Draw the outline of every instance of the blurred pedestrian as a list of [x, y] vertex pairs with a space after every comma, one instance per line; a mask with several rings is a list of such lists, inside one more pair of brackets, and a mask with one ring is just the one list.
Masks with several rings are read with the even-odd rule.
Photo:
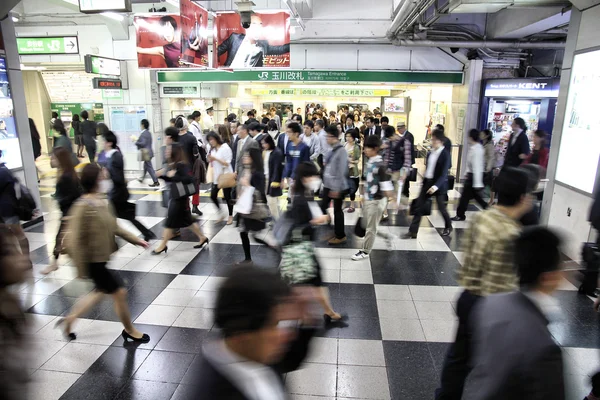
[[361, 148], [359, 144], [359, 137], [358, 128], [345, 133], [345, 149], [348, 155], [348, 162], [349, 170], [348, 174], [349, 178], [349, 190], [350, 206], [347, 210], [348, 213], [354, 213], [356, 206], [356, 192], [358, 191], [360, 182], [360, 173], [359, 168], [361, 156]]
[[40, 181], [39, 170], [35, 162], [41, 155], [41, 137], [33, 120], [33, 119], [29, 118], [29, 122], [30, 132], [32, 142], [33, 152], [34, 159], [33, 159], [36, 169], [36, 173], [38, 180], [38, 184]]
[[137, 180], [142, 183], [147, 173], [152, 178], [153, 183], [148, 186], [152, 187], [156, 187], [160, 186], [152, 163], [152, 159], [154, 155], [152, 139], [152, 135], [149, 130], [149, 122], [147, 119], [143, 119], [140, 123], [142, 131], [135, 144], [140, 152], [140, 157], [143, 164], [143, 176]]
[[97, 146], [96, 145], [97, 125], [95, 121], [89, 121], [89, 114], [87, 110], [83, 110], [81, 113], [81, 117], [83, 120], [80, 124], [80, 131], [83, 136], [83, 140], [90, 163], [92, 163], [95, 161], [96, 153]]
[[457, 208], [456, 215], [452, 220], [455, 221], [466, 221], [466, 213], [470, 200], [474, 199], [484, 211], [488, 206], [481, 196], [484, 188], [484, 179], [485, 157], [484, 149], [480, 142], [480, 132], [476, 129], [471, 129], [469, 133], [469, 147], [467, 153], [467, 158], [466, 177], [461, 194], [461, 197]]
[[284, 158], [283, 154], [279, 148], [275, 146], [274, 140], [270, 136], [263, 139], [263, 155], [265, 179], [267, 184], [266, 191], [267, 201], [271, 215], [274, 220], [278, 219], [280, 215], [279, 203], [279, 199], [283, 194], [281, 185], [283, 170], [283, 162]]
[[[229, 174], [234, 173], [231, 166], [232, 156], [232, 151], [228, 145], [224, 143], [220, 136], [213, 132], [209, 132], [206, 137], [211, 148], [208, 159], [213, 170], [213, 181], [211, 191], [211, 199], [215, 205], [220, 216], [219, 221], [225, 219], [218, 200], [218, 193], [220, 189], [218, 185], [219, 177], [224, 174]], [[227, 225], [231, 225], [233, 221], [232, 187], [221, 187], [223, 193], [224, 201], [228, 209], [228, 214]]]
[[544, 130], [537, 129], [539, 130], [534, 131], [533, 138], [534, 147], [531, 152], [525, 160], [523, 164], [533, 164], [538, 165], [543, 168], [545, 176], [545, 171], [548, 166], [549, 154], [549, 150], [546, 146], [546, 139], [548, 135]]
[[521, 165], [530, 153], [530, 149], [529, 140], [527, 136], [527, 127], [524, 120], [518, 116], [512, 122], [511, 126], [512, 130], [506, 151], [504, 167], [517, 167]]

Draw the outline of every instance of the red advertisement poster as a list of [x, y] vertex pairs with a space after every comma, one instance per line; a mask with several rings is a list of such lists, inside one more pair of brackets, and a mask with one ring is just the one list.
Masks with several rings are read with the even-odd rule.
[[134, 25], [136, 29], [136, 36], [138, 63], [138, 68], [176, 68], [185, 67], [185, 64], [180, 63], [182, 53], [181, 40], [181, 19], [180, 15], [174, 14], [163, 14], [161, 15], [135, 16], [134, 21]]
[[180, 8], [182, 31], [181, 35], [182, 53], [181, 62], [190, 66], [208, 66], [208, 14], [207, 10], [194, 3], [190, 0], [180, 0]]
[[287, 12], [259, 13], [253, 13], [250, 27], [246, 29], [242, 28], [239, 13], [218, 13], [214, 21], [214, 35], [213, 46], [214, 68], [230, 68], [234, 69], [253, 68], [267, 68], [290, 67], [290, 16]]

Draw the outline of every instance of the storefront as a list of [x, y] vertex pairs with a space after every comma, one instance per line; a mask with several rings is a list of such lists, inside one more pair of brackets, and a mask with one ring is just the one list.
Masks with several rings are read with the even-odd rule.
[[538, 78], [534, 79], [522, 78], [518, 79], [503, 79], [487, 80], [484, 84], [484, 96], [481, 104], [480, 125], [481, 129], [489, 129], [493, 132], [496, 143], [511, 132], [511, 122], [518, 117], [523, 118], [528, 128], [527, 132], [531, 141], [531, 136], [535, 130], [540, 129], [548, 132], [549, 136], [547, 142], [550, 144], [553, 127], [559, 87], [559, 78]]
[[6, 61], [5, 57], [0, 56], [0, 149], [2, 153], [1, 161], [4, 162], [9, 169], [17, 169], [23, 166], [19, 141], [14, 114], [14, 108], [7, 71]]

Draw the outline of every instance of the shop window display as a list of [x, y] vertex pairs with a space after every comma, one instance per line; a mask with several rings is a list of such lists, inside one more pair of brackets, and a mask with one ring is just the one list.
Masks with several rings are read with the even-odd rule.
[[6, 163], [8, 168], [13, 169], [22, 167], [22, 162], [19, 141], [13, 113], [14, 108], [9, 84], [5, 58], [0, 57], [0, 150], [2, 150], [2, 162]]

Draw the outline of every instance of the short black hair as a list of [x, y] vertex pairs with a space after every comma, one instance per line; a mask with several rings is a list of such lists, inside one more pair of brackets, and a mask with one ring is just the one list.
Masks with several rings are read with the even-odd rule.
[[84, 193], [90, 193], [96, 188], [101, 170], [97, 163], [90, 163], [85, 166], [82, 171], [80, 178], [80, 183]]
[[441, 141], [444, 141], [445, 137], [444, 132], [445, 131], [434, 128], [431, 134], [432, 138], [435, 138]]
[[367, 121], [373, 123], [374, 123], [375, 119], [374, 117], [370, 116], [368, 117], [367, 117], [365, 121]]
[[304, 125], [310, 127], [312, 129], [314, 129], [314, 125], [315, 125], [313, 121], [309, 120], [308, 120], [304, 122]]
[[[358, 129], [356, 128], [350, 128], [352, 129], [348, 129], [344, 134], [344, 136], [351, 135], [354, 139], [356, 142], [360, 141], [360, 134]], [[333, 125], [333, 124], [331, 125], [336, 127], [337, 130], [337, 125]]]
[[561, 259], [560, 247], [562, 242], [561, 238], [555, 233], [546, 227], [537, 226], [525, 228], [515, 242], [515, 261], [520, 278], [520, 286], [524, 288], [535, 287], [538, 283], [539, 278], [541, 274], [558, 270]]
[[302, 133], [302, 129], [300, 124], [296, 122], [291, 122], [288, 124], [288, 128], [292, 130], [292, 132], [293, 132], [299, 135]]
[[146, 119], [142, 119], [141, 121], [141, 125], [145, 128], [143, 129], [148, 129], [149, 127], [149, 121]]
[[247, 115], [250, 119], [250, 117], [254, 118], [255, 116], [255, 114], [253, 110], [251, 110], [247, 112]]
[[261, 123], [266, 125], [267, 124], [270, 122], [270, 118], [265, 116], [265, 118], [264, 116], [261, 120]]
[[396, 132], [394, 127], [390, 125], [387, 125], [384, 130], [384, 134], [385, 138], [389, 138], [393, 136], [395, 133]]
[[52, 118], [56, 118], [55, 119], [59, 117], [58, 113], [54, 111], [52, 113]]
[[527, 193], [529, 181], [529, 177], [528, 173], [521, 169], [513, 167], [504, 167], [495, 180], [495, 187], [498, 193], [498, 205], [511, 207], [517, 204]]
[[528, 175], [527, 193], [533, 193], [537, 187], [541, 178], [542, 174], [542, 169], [539, 165], [533, 164], [526, 164], [519, 167], [525, 171]]
[[325, 129], [327, 135], [330, 136], [337, 138], [339, 138], [339, 134], [340, 134], [336, 126], [332, 124]]
[[376, 125], [380, 124], [380, 120], [378, 118], [374, 118], [373, 121], [374, 124]]
[[83, 110], [80, 115], [81, 115], [82, 118], [87, 120], [89, 118], [89, 114], [87, 110]]
[[271, 136], [272, 135], [265, 135], [265, 137], [263, 139], [263, 143], [265, 143], [268, 145], [269, 149], [270, 150], [274, 150], [276, 146], [274, 140]]
[[191, 114], [193, 118], [194, 119], [195, 119], [201, 116], [201, 113], [200, 112], [196, 110], [197, 111], [195, 111]]
[[188, 121], [193, 121], [194, 119], [194, 118], [193, 114], [191, 114], [186, 117]]
[[174, 142], [178, 142], [179, 138], [179, 131], [177, 128], [173, 127], [169, 127], [165, 129], [165, 136], [170, 137], [173, 141]]
[[314, 122], [315, 125], [320, 127], [321, 129], [324, 128], [325, 124], [325, 122], [321, 119], [316, 119]]
[[238, 116], [234, 113], [230, 113], [229, 115], [228, 113], [227, 120], [228, 122], [232, 122], [236, 121], [237, 117]]
[[527, 127], [524, 119], [519, 117], [516, 118], [512, 121], [519, 126], [519, 128], [526, 132], [527, 128]]
[[370, 135], [365, 138], [364, 145], [365, 148], [373, 148], [373, 149], [381, 147], [381, 139], [376, 135]]
[[278, 126], [276, 121], [274, 120], [269, 120], [269, 122], [267, 124], [267, 129], [270, 131], [274, 131], [278, 130]]
[[480, 139], [480, 134], [479, 130], [475, 129], [471, 129], [469, 132], [469, 136], [473, 141], [477, 141], [477, 143]]
[[436, 124], [435, 127], [435, 129], [440, 130], [440, 131], [445, 132], [445, 127], [441, 124]]
[[248, 130], [251, 131], [260, 131], [262, 130], [260, 124], [257, 122], [253, 122], [248, 125]]
[[383, 116], [381, 119], [381, 123], [384, 123], [385, 122], [389, 124], [389, 118], [387, 116]]

